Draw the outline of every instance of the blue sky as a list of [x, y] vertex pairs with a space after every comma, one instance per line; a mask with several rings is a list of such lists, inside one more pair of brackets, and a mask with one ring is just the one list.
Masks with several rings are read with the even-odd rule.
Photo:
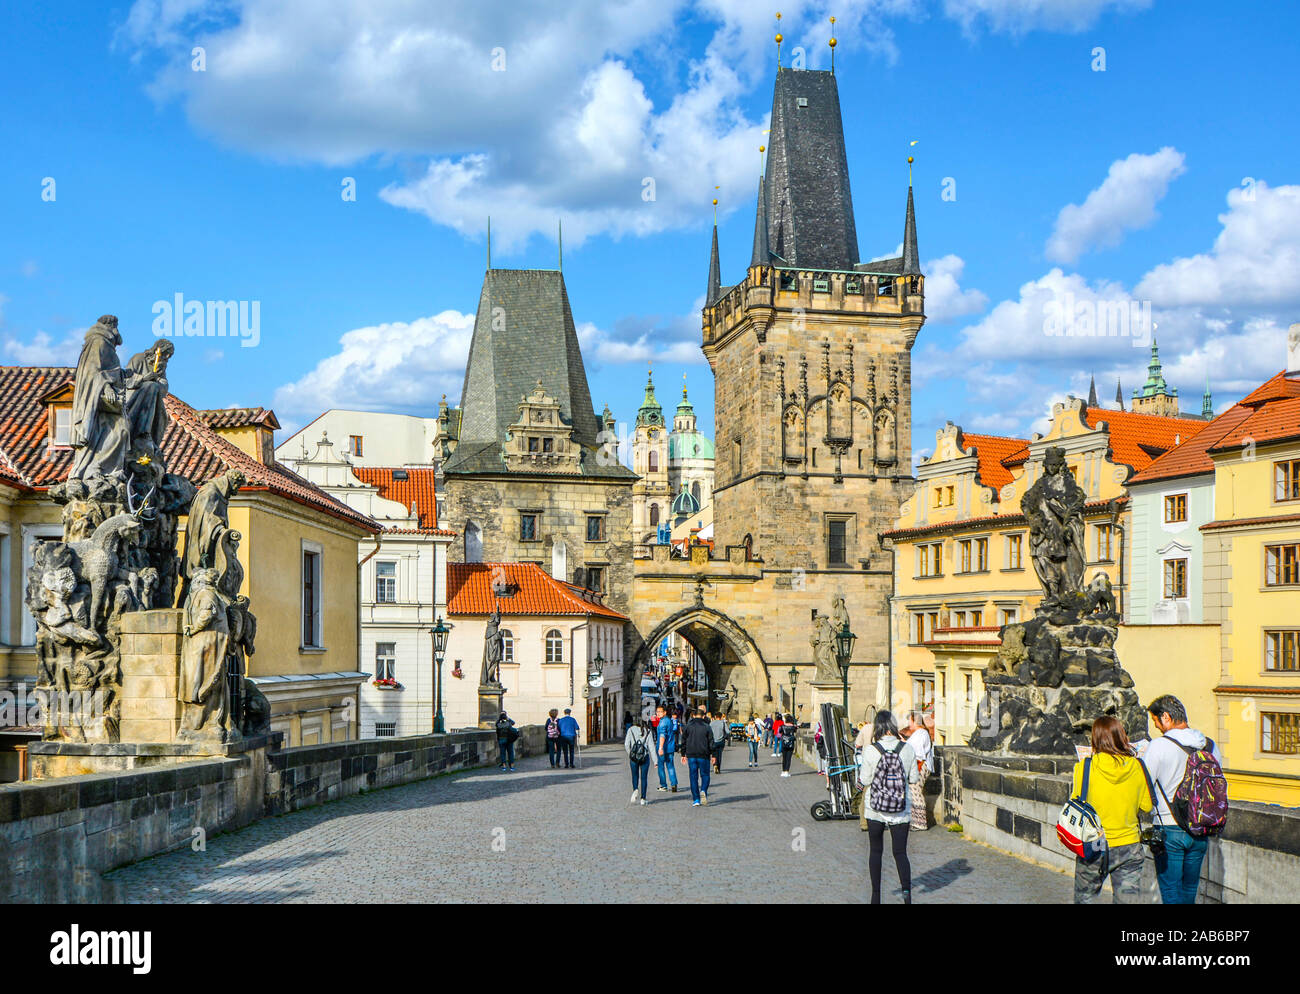
[[[456, 401], [484, 266], [486, 214], [491, 213], [496, 266], [553, 268], [557, 219], [565, 224], [564, 268], [596, 404], [631, 422], [652, 360], [662, 400], [674, 400], [685, 371], [704, 429], [712, 431], [712, 379], [697, 346], [716, 184], [724, 284], [740, 279], [749, 256], [759, 159], [775, 66], [773, 11], [739, 0], [534, 3], [274, 2], [263, 0], [143, 0], [129, 5], [8, 3], [0, 12], [0, 80], [6, 153], [0, 160], [0, 362], [72, 363], [85, 328], [102, 312], [119, 314], [128, 353], [147, 347], [158, 300], [257, 300], [261, 339], [180, 339], [171, 388], [195, 406], [271, 405], [290, 428], [335, 405], [431, 414], [443, 392]], [[918, 227], [930, 318], [914, 347], [914, 446], [924, 452], [948, 418], [972, 430], [1026, 433], [1067, 393], [1085, 394], [1091, 372], [1108, 402], [1120, 375], [1128, 392], [1145, 377], [1146, 352], [1132, 338], [1047, 336], [1043, 316], [1064, 301], [1087, 308], [1150, 301], [1168, 379], [1195, 411], [1208, 373], [1220, 408], [1283, 366], [1285, 327], [1300, 316], [1300, 196], [1292, 78], [1300, 9], [1289, 3], [1180, 0], [853, 0], [781, 4], [787, 65], [800, 47], [810, 69], [826, 66], [827, 13], [836, 14], [837, 65], [862, 259], [893, 254], [902, 236], [910, 140], [915, 146]], [[350, 176], [357, 199], [340, 196]]]

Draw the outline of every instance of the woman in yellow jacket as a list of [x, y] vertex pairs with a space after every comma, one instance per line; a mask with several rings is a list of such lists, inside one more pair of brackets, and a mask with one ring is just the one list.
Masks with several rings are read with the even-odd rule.
[[[1114, 903], [1141, 903], [1140, 882], [1144, 858], [1138, 812], [1150, 812], [1153, 806], [1149, 785], [1140, 760], [1135, 757], [1122, 723], [1112, 715], [1096, 718], [1091, 731], [1092, 752], [1088, 796], [1084, 798], [1096, 811], [1107, 841], [1108, 853], [1092, 862], [1076, 861], [1074, 900], [1076, 904], [1089, 903], [1102, 889], [1106, 876], [1110, 876]], [[1081, 760], [1073, 770], [1073, 797], [1081, 793], [1084, 764]]]

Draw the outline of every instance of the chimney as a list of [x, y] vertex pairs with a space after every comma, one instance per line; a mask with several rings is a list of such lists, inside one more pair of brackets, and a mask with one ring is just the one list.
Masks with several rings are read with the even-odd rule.
[[1290, 326], [1287, 341], [1287, 360], [1286, 371], [1289, 376], [1300, 376], [1300, 323], [1295, 323]]

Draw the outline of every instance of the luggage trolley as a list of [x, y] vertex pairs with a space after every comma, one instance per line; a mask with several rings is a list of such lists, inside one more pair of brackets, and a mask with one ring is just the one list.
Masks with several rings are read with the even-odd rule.
[[826, 778], [828, 799], [816, 802], [811, 807], [811, 816], [818, 821], [837, 819], [847, 820], [857, 817], [856, 802], [862, 790], [858, 783], [858, 765], [855, 753], [853, 731], [847, 723], [841, 706], [824, 702], [821, 706], [821, 722], [824, 745], [826, 749]]

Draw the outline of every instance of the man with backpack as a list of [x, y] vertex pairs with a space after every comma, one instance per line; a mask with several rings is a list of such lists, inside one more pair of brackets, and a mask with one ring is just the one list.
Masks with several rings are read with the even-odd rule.
[[696, 715], [692, 717], [683, 730], [683, 750], [688, 764], [690, 783], [694, 806], [707, 805], [710, 780], [710, 761], [712, 749], [712, 731], [709, 723], [707, 709], [701, 705]]
[[791, 762], [794, 754], [799, 726], [792, 715], [786, 714], [781, 724], [778, 737], [783, 770], [780, 777], [789, 777]]
[[1166, 694], [1155, 699], [1147, 707], [1150, 721], [1162, 733], [1145, 749], [1144, 760], [1155, 787], [1159, 819], [1165, 828], [1165, 852], [1156, 859], [1157, 876], [1163, 904], [1194, 904], [1209, 838], [1222, 832], [1227, 816], [1227, 784], [1222, 772], [1223, 757], [1216, 744], [1200, 731], [1189, 727], [1185, 707], [1175, 696]]
[[551, 769], [558, 768], [560, 764], [560, 757], [558, 709], [553, 708], [549, 711], [545, 726], [547, 751]]

